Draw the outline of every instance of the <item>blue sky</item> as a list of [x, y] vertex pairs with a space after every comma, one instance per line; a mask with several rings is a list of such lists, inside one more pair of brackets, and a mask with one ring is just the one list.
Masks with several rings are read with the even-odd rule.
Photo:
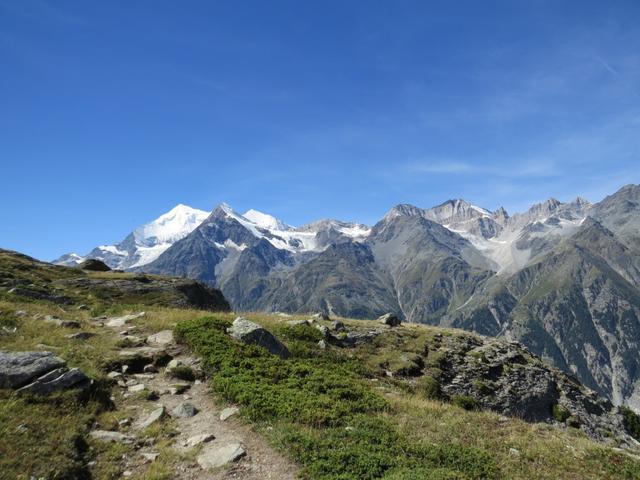
[[0, 151], [1, 173], [0, 245], [49, 260], [68, 250], [85, 253], [96, 245], [117, 241], [137, 226], [181, 203], [208, 210], [224, 200], [240, 212], [252, 207], [275, 215], [294, 225], [325, 217], [374, 223], [394, 204], [408, 202], [425, 208], [459, 196], [490, 209], [503, 205], [512, 212], [552, 196], [564, 201], [580, 195], [595, 201], [627, 183], [640, 183], [640, 1], [626, 1], [364, 1], [286, 2], [140, 1], [0, 0]]

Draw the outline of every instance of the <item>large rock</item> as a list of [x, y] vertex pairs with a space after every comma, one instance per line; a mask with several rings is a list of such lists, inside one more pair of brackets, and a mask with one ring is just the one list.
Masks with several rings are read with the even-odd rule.
[[147, 337], [147, 343], [165, 345], [170, 344], [174, 342], [173, 331], [171, 330], [163, 330]]
[[401, 322], [400, 318], [394, 314], [390, 313], [386, 313], [388, 314], [383, 315], [378, 318], [378, 321], [383, 324], [386, 325], [393, 327], [400, 326]]
[[206, 469], [210, 469], [217, 468], [236, 461], [244, 456], [246, 452], [243, 446], [238, 443], [231, 443], [222, 446], [211, 444], [203, 449], [202, 453], [197, 457], [197, 461], [201, 468]]
[[54, 370], [65, 366], [65, 361], [55, 355], [51, 352], [30, 351], [22, 352], [14, 352], [0, 351], [0, 388], [17, 388], [27, 384], [47, 373]]
[[279, 356], [283, 358], [288, 358], [290, 354], [287, 348], [272, 334], [267, 330], [255, 323], [250, 321], [243, 317], [238, 317], [227, 331], [234, 338], [248, 344], [257, 345], [266, 349], [271, 353]]
[[87, 259], [78, 265], [79, 269], [90, 271], [97, 271], [102, 272], [111, 271], [110, 267], [100, 260], [94, 259]]
[[112, 443], [132, 444], [135, 440], [135, 437], [128, 435], [115, 431], [97, 430], [89, 432], [89, 436], [94, 439], [105, 442]]
[[123, 315], [125, 316], [111, 318], [106, 321], [106, 326], [117, 328], [122, 327], [127, 323], [138, 318], [145, 316], [145, 312], [140, 312], [136, 314]]
[[142, 421], [137, 425], [139, 429], [145, 429], [147, 428], [156, 422], [162, 419], [165, 415], [165, 407], [161, 406], [153, 411]]
[[69, 370], [65, 367], [61, 367], [50, 372], [40, 377], [33, 382], [25, 386], [18, 389], [18, 391], [36, 394], [48, 394], [57, 391], [73, 388], [86, 388], [91, 382], [89, 378], [81, 371], [77, 367]]
[[175, 418], [187, 418], [195, 416], [198, 412], [198, 409], [191, 403], [187, 402], [183, 402], [174, 408], [171, 412], [171, 416]]

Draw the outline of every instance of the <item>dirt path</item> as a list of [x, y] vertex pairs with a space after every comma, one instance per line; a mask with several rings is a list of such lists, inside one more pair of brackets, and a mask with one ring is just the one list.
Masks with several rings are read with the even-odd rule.
[[[140, 424], [153, 412], [164, 406], [165, 413], [164, 418], [171, 418], [172, 425], [178, 432], [172, 440], [171, 448], [177, 453], [170, 463], [174, 480], [211, 480], [234, 479], [261, 480], [267, 479], [294, 480], [299, 467], [268, 445], [262, 437], [241, 421], [237, 413], [222, 421], [219, 414], [230, 405], [218, 404], [208, 389], [207, 383], [197, 380], [190, 382], [173, 378], [168, 373], [166, 368], [159, 368], [157, 372], [137, 374], [127, 372], [118, 380], [123, 394], [114, 396], [118, 410], [126, 411], [131, 419], [131, 424], [125, 434], [141, 436]], [[133, 456], [127, 460], [124, 475], [132, 478], [143, 477], [150, 460], [144, 455], [158, 453], [152, 445], [145, 445]], [[203, 454], [216, 453], [235, 444], [245, 452], [243, 456], [222, 466], [208, 468], [200, 464]], [[198, 360], [189, 356], [184, 347], [175, 345], [172, 341], [161, 345], [148, 344], [171, 353], [175, 362], [198, 369]], [[192, 405], [198, 410], [194, 416], [177, 417], [172, 414], [174, 409], [185, 402]], [[144, 392], [155, 391], [160, 397], [150, 401], [128, 391], [139, 387], [134, 385], [144, 385]], [[105, 334], [121, 336], [123, 326], [104, 326]], [[148, 345], [122, 349], [131, 352], [150, 350]], [[128, 321], [126, 327], [135, 333], [135, 319]], [[183, 393], [175, 390], [177, 383], [182, 385]], [[198, 444], [188, 445], [189, 440]], [[167, 421], [162, 419], [156, 422]]]

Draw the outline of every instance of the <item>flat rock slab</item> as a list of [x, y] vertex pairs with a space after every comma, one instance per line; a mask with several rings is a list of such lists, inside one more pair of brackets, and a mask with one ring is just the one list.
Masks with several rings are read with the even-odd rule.
[[54, 370], [65, 366], [65, 361], [48, 351], [32, 351], [16, 352], [0, 351], [0, 388], [16, 388], [29, 383], [47, 373]]
[[172, 330], [164, 330], [152, 335], [147, 337], [147, 343], [152, 344], [166, 345], [169, 344], [174, 343], [174, 338]]
[[127, 323], [135, 319], [145, 316], [146, 312], [138, 312], [140, 313], [127, 315], [119, 317], [114, 317], [107, 319], [105, 325], [111, 327], [123, 327]]
[[77, 367], [69, 370], [65, 367], [61, 367], [50, 372], [40, 377], [33, 382], [25, 386], [18, 389], [19, 392], [26, 392], [36, 394], [48, 394], [57, 391], [74, 388], [85, 388], [89, 386], [91, 382], [89, 378], [81, 371]]
[[114, 443], [118, 443], [129, 444], [135, 442], [135, 437], [118, 432], [114, 431], [94, 430], [89, 433], [89, 436], [94, 439], [106, 442]]
[[250, 321], [243, 317], [237, 317], [234, 321], [231, 327], [226, 330], [232, 337], [245, 343], [259, 346], [265, 348], [271, 353], [279, 356], [283, 358], [288, 358], [290, 354], [287, 348], [270, 332], [259, 325]]
[[145, 429], [160, 420], [164, 417], [166, 412], [164, 406], [161, 406], [153, 411], [141, 422], [136, 426], [140, 429]]
[[246, 451], [242, 445], [238, 443], [230, 443], [223, 446], [211, 444], [205, 447], [202, 452], [197, 458], [197, 463], [204, 469], [210, 469], [217, 468], [236, 461], [246, 455]]
[[239, 408], [237, 407], [229, 407], [224, 409], [223, 409], [219, 417], [221, 421], [225, 421], [229, 418], [239, 413]]

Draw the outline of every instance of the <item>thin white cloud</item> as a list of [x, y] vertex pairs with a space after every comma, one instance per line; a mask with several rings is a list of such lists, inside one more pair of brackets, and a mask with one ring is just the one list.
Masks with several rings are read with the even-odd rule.
[[412, 174], [431, 174], [454, 175], [476, 175], [480, 174], [490, 176], [507, 178], [530, 177], [549, 177], [558, 175], [559, 172], [554, 165], [549, 162], [542, 160], [511, 162], [507, 164], [502, 164], [479, 161], [474, 162], [451, 160], [421, 160], [408, 163], [404, 165], [405, 172]]

